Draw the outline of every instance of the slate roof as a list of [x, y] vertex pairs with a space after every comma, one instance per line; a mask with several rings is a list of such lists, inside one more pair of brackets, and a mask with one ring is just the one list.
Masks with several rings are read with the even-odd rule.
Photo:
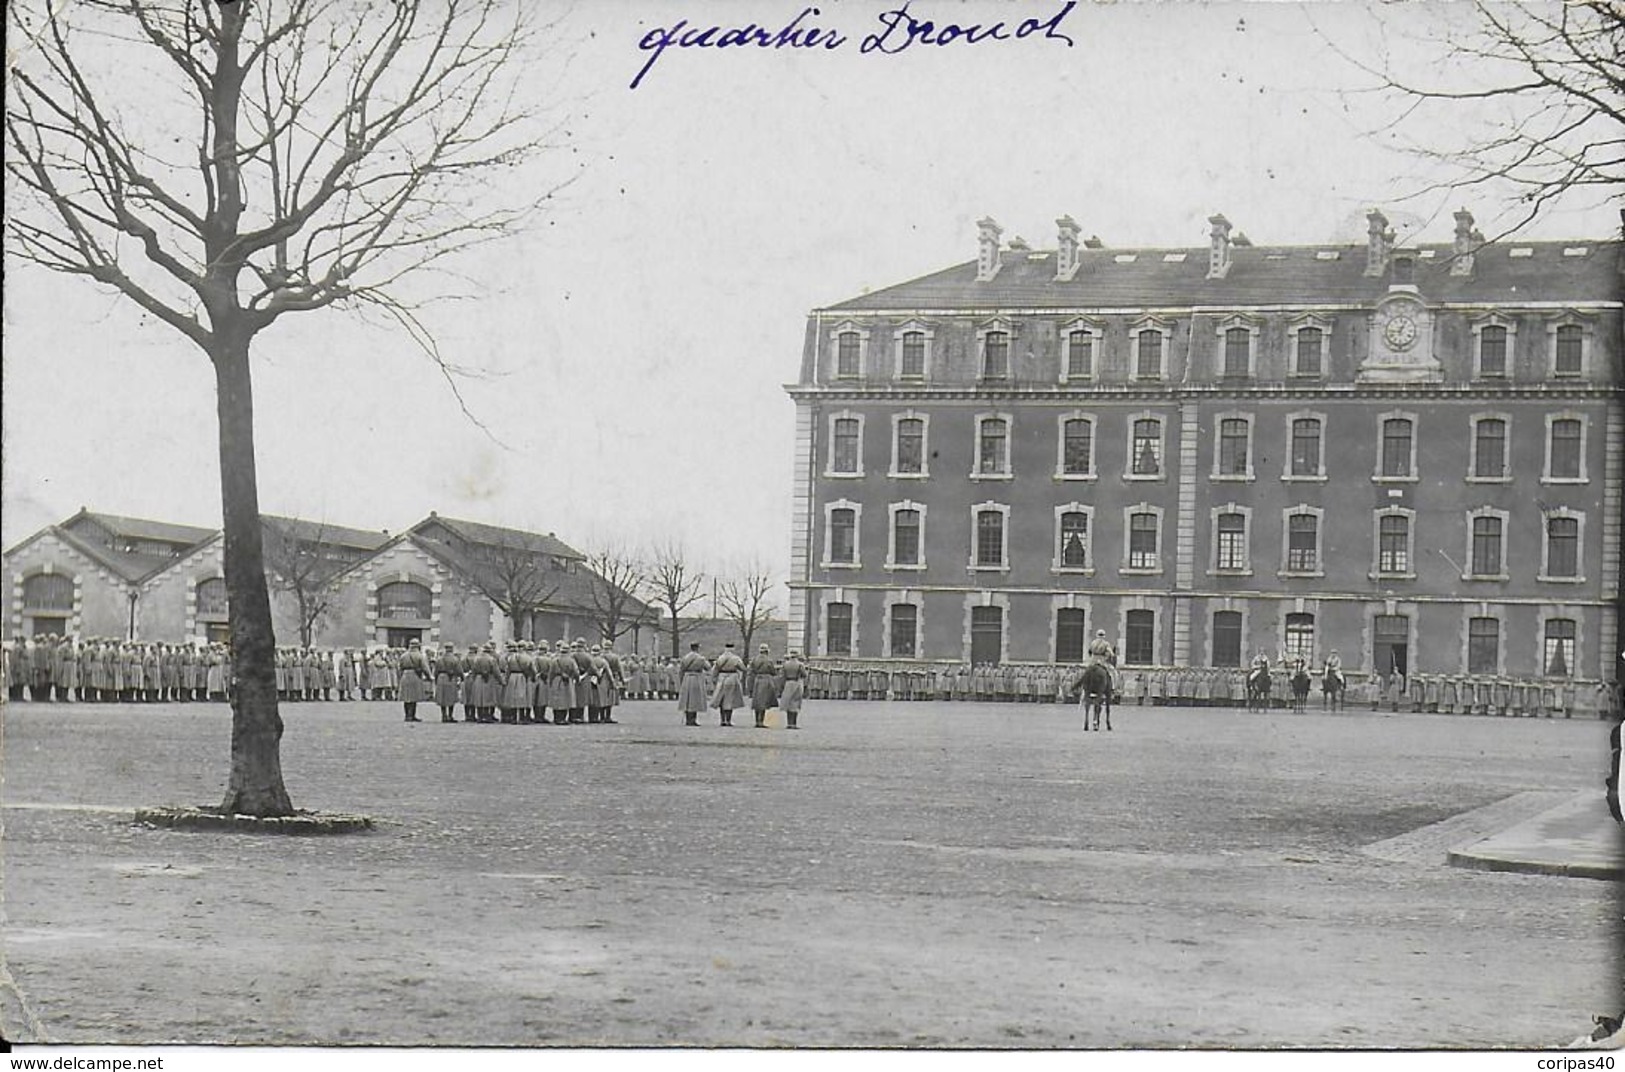
[[[82, 511], [51, 529], [57, 535], [125, 580], [133, 583], [171, 565], [188, 551], [214, 536], [217, 530], [150, 520]], [[174, 545], [181, 551], [178, 555], [157, 555], [126, 550], [104, 543], [95, 532], [80, 531], [84, 520], [100, 527], [116, 539], [160, 541]]]
[[324, 522], [314, 522], [302, 519], [261, 514], [262, 524], [272, 527], [293, 539], [308, 543], [324, 544], [371, 553], [382, 547], [392, 539], [387, 532], [356, 529]]
[[[541, 588], [555, 590], [544, 602], [545, 608], [594, 609], [592, 574], [579, 553], [573, 552], [572, 570], [555, 570], [546, 562], [540, 563], [535, 578]], [[501, 566], [481, 559], [443, 541], [423, 538], [414, 529], [408, 536], [413, 536], [417, 545], [444, 563], [448, 568], [486, 590], [500, 592], [506, 587]], [[554, 538], [508, 530], [497, 530], [517, 536], [529, 536], [569, 549]], [[646, 609], [646, 605], [634, 597], [628, 605], [628, 614], [634, 616]], [[533, 547], [529, 552], [550, 557], [571, 557]], [[496, 545], [524, 550], [516, 538], [509, 543]], [[479, 530], [492, 530], [496, 527], [480, 525]]]
[[550, 534], [541, 534], [442, 516], [432, 512], [429, 517], [414, 526], [411, 531], [418, 532], [437, 523], [444, 526], [462, 539], [472, 543], [513, 548], [547, 554], [583, 562], [586, 556]]
[[[1232, 247], [1232, 267], [1223, 279], [1207, 280], [1209, 247], [1178, 249], [1079, 249], [1080, 267], [1071, 281], [1055, 281], [1056, 253], [1003, 249], [1001, 269], [991, 281], [976, 281], [977, 263], [972, 261], [825, 307], [826, 313], [908, 310], [1224, 307], [1276, 305], [1373, 304], [1388, 292], [1389, 278], [1364, 276], [1368, 250], [1362, 245]], [[1449, 244], [1427, 244], [1404, 248], [1433, 252], [1433, 257], [1417, 259], [1415, 282], [1424, 300], [1448, 302], [1619, 301], [1622, 295], [1621, 242], [1580, 240], [1561, 242], [1499, 242], [1478, 250], [1472, 276], [1453, 276], [1448, 272], [1453, 250]], [[1565, 250], [1585, 250], [1585, 255], [1565, 255]], [[1513, 256], [1513, 250], [1529, 250], [1527, 255]]]

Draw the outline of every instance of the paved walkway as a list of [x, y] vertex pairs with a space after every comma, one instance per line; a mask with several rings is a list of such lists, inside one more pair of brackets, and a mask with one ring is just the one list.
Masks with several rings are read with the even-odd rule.
[[1397, 862], [1430, 864], [1443, 863], [1467, 868], [1613, 880], [1625, 878], [1625, 828], [1613, 821], [1600, 791], [1528, 791], [1363, 848], [1366, 855]]

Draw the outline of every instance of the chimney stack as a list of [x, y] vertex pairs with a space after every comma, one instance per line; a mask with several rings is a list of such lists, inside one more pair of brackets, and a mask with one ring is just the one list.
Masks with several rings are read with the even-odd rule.
[[1217, 214], [1209, 218], [1208, 222], [1212, 225], [1209, 267], [1206, 279], [1223, 279], [1231, 268], [1231, 248], [1230, 233], [1233, 225], [1221, 214]]
[[1070, 216], [1062, 216], [1055, 221], [1058, 227], [1056, 274], [1056, 281], [1067, 281], [1074, 277], [1080, 264], [1079, 247], [1080, 227]]
[[991, 281], [1001, 268], [1000, 251], [1000, 238], [1003, 230], [991, 217], [978, 221], [979, 237], [979, 247], [977, 273], [977, 282]]
[[[1450, 269], [1451, 276], [1472, 276], [1474, 268], [1474, 256], [1478, 243], [1475, 239], [1474, 220], [1470, 212], [1464, 208], [1454, 213], [1455, 231], [1453, 250], [1453, 258]], [[1480, 235], [1478, 241], [1482, 240]]]
[[1389, 255], [1395, 234], [1388, 228], [1388, 220], [1380, 210], [1374, 209], [1367, 214], [1368, 224], [1368, 260], [1364, 275], [1368, 277], [1380, 277], [1386, 273]]

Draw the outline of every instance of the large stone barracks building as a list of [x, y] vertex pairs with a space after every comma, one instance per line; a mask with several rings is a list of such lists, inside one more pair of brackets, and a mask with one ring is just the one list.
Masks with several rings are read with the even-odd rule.
[[1622, 459], [1621, 242], [1485, 242], [1461, 211], [1454, 243], [1399, 248], [1382, 213], [1370, 212], [1366, 245], [1256, 246], [1215, 215], [1206, 249], [1110, 249], [1062, 217], [1055, 250], [1035, 251], [982, 220], [977, 260], [811, 312], [798, 383], [787, 388], [797, 407], [790, 634], [811, 656], [869, 661], [1077, 663], [1097, 628], [1108, 632], [1128, 666], [1238, 667], [1259, 651], [1319, 661], [1335, 649], [1355, 674], [1434, 673], [1613, 681], [1617, 673]]

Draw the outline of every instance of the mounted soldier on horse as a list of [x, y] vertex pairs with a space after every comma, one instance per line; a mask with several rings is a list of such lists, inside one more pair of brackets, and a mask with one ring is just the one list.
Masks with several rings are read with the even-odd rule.
[[1071, 686], [1071, 691], [1078, 694], [1084, 709], [1084, 729], [1089, 731], [1091, 712], [1094, 720], [1093, 730], [1101, 730], [1101, 715], [1104, 710], [1106, 731], [1111, 729], [1110, 712], [1117, 683], [1116, 674], [1117, 653], [1108, 640], [1104, 630], [1098, 630], [1088, 649], [1090, 662]]

